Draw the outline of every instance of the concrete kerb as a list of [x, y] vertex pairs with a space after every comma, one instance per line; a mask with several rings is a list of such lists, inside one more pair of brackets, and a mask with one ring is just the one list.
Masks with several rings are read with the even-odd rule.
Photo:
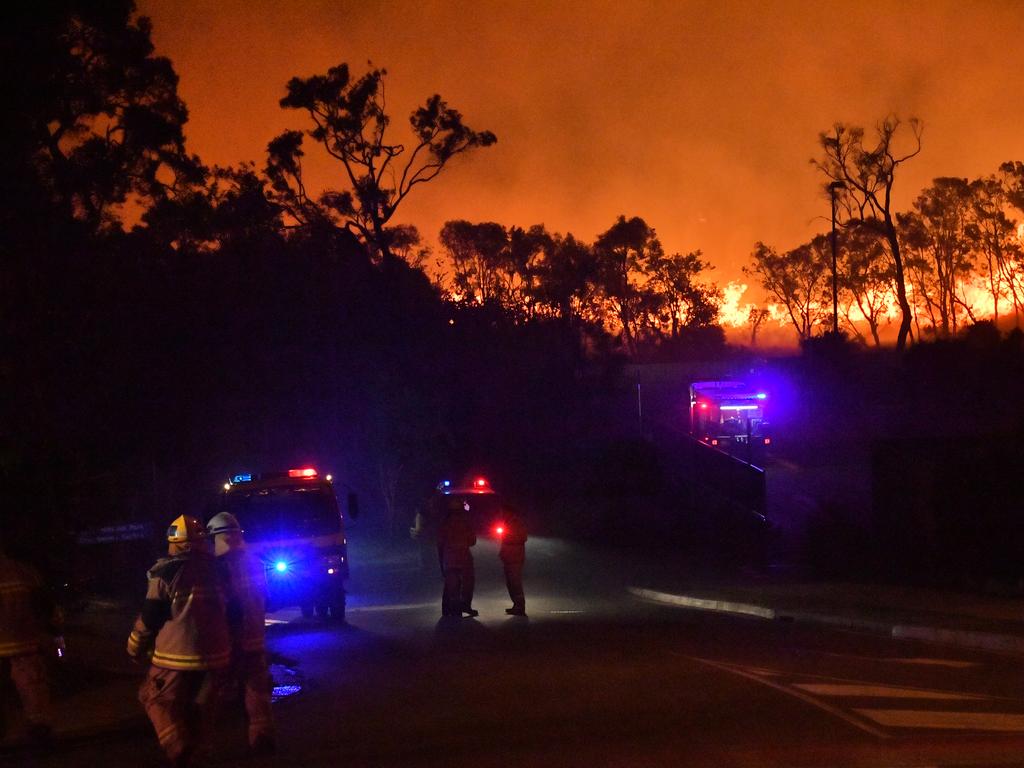
[[764, 619], [817, 625], [888, 636], [897, 639], [922, 641], [958, 647], [1024, 655], [1024, 636], [999, 633], [886, 622], [856, 616], [783, 610], [764, 605], [673, 594], [631, 586], [627, 591], [641, 600], [681, 608], [719, 612]]

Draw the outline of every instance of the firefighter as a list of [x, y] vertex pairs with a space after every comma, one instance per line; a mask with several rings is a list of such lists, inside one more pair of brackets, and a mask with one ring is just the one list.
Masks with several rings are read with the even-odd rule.
[[459, 616], [464, 613], [472, 617], [480, 615], [472, 606], [475, 578], [473, 557], [470, 548], [476, 544], [476, 536], [468, 514], [469, 504], [455, 498], [449, 498], [447, 505], [447, 514], [438, 532], [438, 540], [444, 577], [444, 588], [442, 600], [442, 616]]
[[432, 497], [424, 506], [416, 511], [412, 527], [410, 527], [410, 537], [419, 543], [421, 570], [425, 573], [429, 573], [439, 566], [443, 575], [443, 564], [441, 560], [441, 549], [438, 542], [438, 522], [444, 514], [443, 503], [444, 497]]
[[246, 548], [243, 531], [235, 516], [227, 512], [220, 512], [207, 523], [207, 531], [213, 538], [215, 555], [223, 566], [222, 572], [226, 576], [230, 600], [237, 608], [237, 616], [229, 615], [233, 649], [231, 682], [242, 686], [244, 693], [244, 703], [248, 724], [248, 740], [253, 753], [270, 754], [275, 751], [274, 727], [271, 706], [272, 683], [269, 672], [265, 644], [265, 619], [267, 587], [264, 563]]
[[[52, 713], [45, 653], [52, 643], [47, 641], [47, 634], [60, 645], [62, 630], [62, 615], [50, 598], [37, 572], [30, 567], [7, 556], [0, 540], [0, 679], [9, 675], [19, 696], [28, 726], [28, 734], [33, 743], [48, 744], [52, 735]], [[3, 735], [3, 723], [0, 719], [0, 739]]]
[[513, 605], [505, 611], [508, 615], [525, 616], [525, 599], [523, 587], [523, 571], [525, 559], [525, 546], [527, 535], [522, 519], [517, 512], [510, 507], [506, 507], [503, 513], [501, 526], [499, 556], [503, 564], [507, 588]]
[[153, 725], [161, 747], [173, 766], [186, 766], [202, 740], [203, 730], [212, 721], [231, 658], [231, 651], [225, 594], [215, 559], [209, 550], [206, 530], [198, 519], [183, 515], [173, 521], [167, 531], [169, 557], [159, 559], [149, 571], [146, 599], [128, 639], [127, 652], [134, 661], [151, 663], [148, 673], [140, 688], [139, 698]]

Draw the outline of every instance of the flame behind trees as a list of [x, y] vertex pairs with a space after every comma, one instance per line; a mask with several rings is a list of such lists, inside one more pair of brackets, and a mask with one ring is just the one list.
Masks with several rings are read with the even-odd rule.
[[[900, 155], [894, 148], [900, 122], [891, 116], [876, 126], [877, 144], [871, 151], [864, 148], [864, 129], [837, 124], [831, 133], [820, 135], [824, 158], [811, 162], [831, 180], [845, 183], [836, 200], [842, 213], [837, 239], [838, 300], [845, 329], [865, 343], [864, 324], [876, 346], [880, 344], [880, 327], [898, 318], [897, 346], [901, 348], [912, 335], [942, 337], [954, 336], [965, 324], [988, 316], [999, 322], [1001, 306], [1012, 306], [1016, 326], [1020, 328], [1024, 299], [1024, 225], [1013, 212], [1024, 213], [1024, 162], [1003, 163], [996, 174], [974, 180], [940, 177], [918, 195], [910, 211], [898, 214], [892, 207], [892, 189], [898, 167], [921, 151], [921, 124], [910, 120], [911, 147]], [[803, 340], [825, 325], [825, 310], [831, 303], [831, 291], [821, 283], [829, 278], [831, 257], [826, 236], [818, 235], [809, 243], [781, 254], [766, 244], [757, 243], [744, 273], [757, 278], [776, 303], [768, 308], [771, 318], [791, 323]], [[752, 324], [754, 315], [744, 312], [742, 321], [733, 318], [732, 325]]]

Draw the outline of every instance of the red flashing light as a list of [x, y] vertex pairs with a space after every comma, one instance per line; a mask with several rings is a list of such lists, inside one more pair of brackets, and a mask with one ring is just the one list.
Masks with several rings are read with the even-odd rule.
[[763, 440], [763, 444], [766, 445], [770, 445], [771, 443], [771, 438], [766, 436]]
[[705, 402], [701, 402], [699, 405], [702, 410], [706, 410], [708, 407], [708, 403]]
[[474, 481], [474, 485], [479, 488], [486, 487], [488, 481], [484, 478], [480, 477]]
[[494, 529], [497, 536], [499, 536], [499, 537], [503, 535], [505, 530], [503, 524], [499, 524]]
[[719, 440], [714, 438], [710, 440], [710, 444], [713, 446], [717, 446], [719, 441], [717, 441]]
[[299, 469], [290, 469], [287, 475], [291, 478], [313, 478], [317, 477], [317, 470], [314, 468], [303, 468]]

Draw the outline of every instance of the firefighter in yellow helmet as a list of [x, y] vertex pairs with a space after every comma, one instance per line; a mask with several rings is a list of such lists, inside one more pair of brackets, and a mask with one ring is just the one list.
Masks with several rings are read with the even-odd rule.
[[240, 684], [244, 691], [244, 702], [248, 724], [248, 740], [253, 753], [272, 753], [275, 749], [274, 727], [271, 706], [272, 685], [268, 667], [265, 644], [265, 616], [267, 593], [266, 573], [262, 560], [247, 549], [239, 521], [230, 512], [220, 512], [208, 522], [207, 529], [214, 542], [214, 551], [225, 572], [231, 602], [238, 607], [237, 616], [232, 616], [230, 621], [233, 647], [232, 684]]
[[[50, 599], [37, 572], [29, 566], [7, 556], [0, 541], [0, 682], [9, 675], [19, 695], [28, 725], [30, 739], [37, 743], [49, 743], [52, 731], [52, 712], [44, 649], [52, 648], [53, 644], [46, 636], [58, 638], [61, 633], [62, 614]], [[4, 736], [0, 719], [0, 738]]]
[[151, 665], [138, 696], [153, 725], [161, 747], [174, 766], [187, 766], [201, 741], [203, 729], [213, 720], [231, 654], [225, 595], [215, 559], [209, 550], [206, 530], [198, 519], [182, 515], [173, 521], [167, 531], [169, 557], [159, 559], [148, 573], [148, 587], [144, 605], [128, 638], [127, 653], [136, 661], [148, 661]]

